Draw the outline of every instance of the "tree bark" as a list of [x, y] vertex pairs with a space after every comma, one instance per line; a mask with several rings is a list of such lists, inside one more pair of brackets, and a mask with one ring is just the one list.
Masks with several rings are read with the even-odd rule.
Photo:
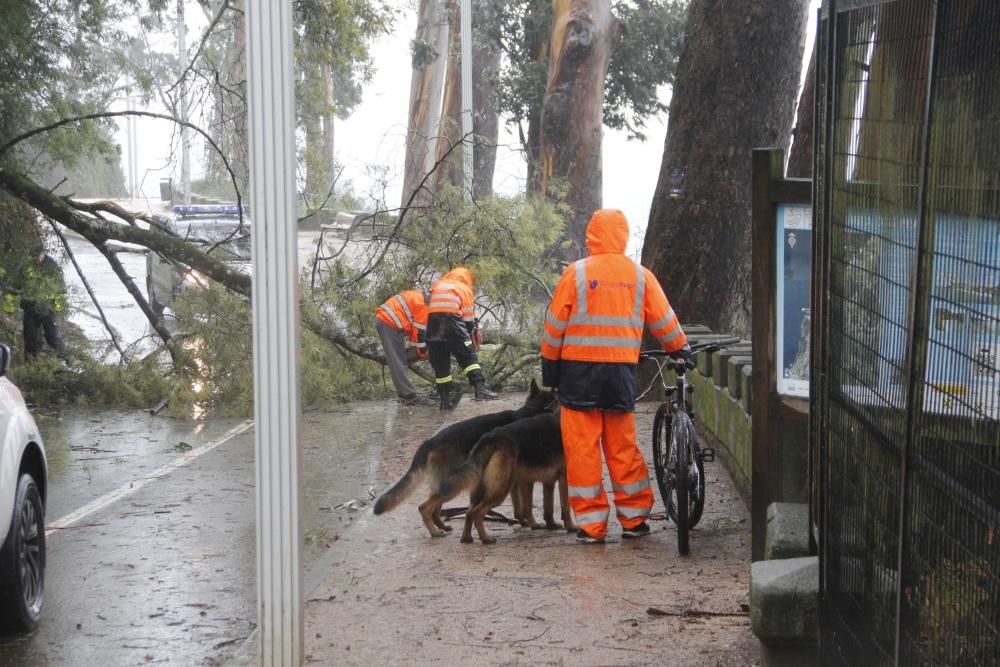
[[788, 177], [812, 178], [813, 172], [815, 121], [816, 54], [814, 50], [810, 57], [807, 71], [802, 90], [798, 101], [795, 124], [793, 131], [793, 139], [786, 171]]
[[[447, 54], [449, 27], [443, 0], [421, 0], [419, 8], [411, 83], [408, 128], [401, 204], [405, 205], [425, 174], [429, 172], [436, 159], [436, 138], [440, 121], [441, 100], [444, 78], [448, 62]], [[417, 204], [423, 199], [418, 197]]]
[[497, 94], [496, 89], [501, 60], [501, 46], [488, 38], [488, 27], [498, 22], [496, 3], [491, 0], [476, 0], [473, 4], [473, 120], [475, 137], [474, 152], [473, 198], [478, 199], [491, 196], [495, 168], [497, 145], [499, 134], [499, 115], [497, 109]]
[[436, 191], [446, 184], [460, 188], [463, 184], [462, 151], [455, 148], [462, 140], [461, 105], [461, 53], [460, 6], [458, 0], [450, 0], [449, 5], [449, 32], [447, 56], [447, 72], [445, 77], [442, 107], [437, 141], [436, 156], [438, 162], [443, 162], [439, 167], [434, 178], [434, 186]]
[[751, 330], [750, 269], [751, 150], [760, 147], [788, 147], [801, 68], [807, 0], [747, 0], [736, 12], [725, 0], [691, 0], [685, 46], [678, 65], [663, 159], [645, 237], [642, 260], [658, 277], [683, 322], [705, 324], [715, 330], [747, 336]]
[[603, 119], [604, 85], [613, 44], [618, 34], [619, 27], [611, 12], [610, 0], [552, 0], [553, 15], [548, 79], [542, 108], [538, 160], [534, 177], [533, 190], [550, 197], [561, 182], [567, 187], [566, 199], [572, 213], [563, 236], [573, 245], [563, 253], [566, 259], [574, 259], [585, 253], [585, 230], [592, 213], [602, 205], [602, 165], [601, 150]]

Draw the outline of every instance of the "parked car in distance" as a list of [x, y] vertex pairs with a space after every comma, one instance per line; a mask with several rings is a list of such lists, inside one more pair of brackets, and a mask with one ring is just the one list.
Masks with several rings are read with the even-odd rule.
[[11, 360], [11, 349], [5, 345], [0, 345], [0, 544], [0, 622], [5, 630], [30, 631], [37, 624], [44, 599], [45, 564], [46, 558], [44, 517], [47, 486], [47, 461], [41, 436], [19, 390], [6, 376]]
[[[251, 222], [245, 211], [241, 219], [238, 205], [179, 205], [172, 208], [169, 216], [154, 216], [158, 224], [172, 234], [197, 244], [210, 255], [228, 263], [238, 264], [243, 271], [249, 272], [251, 256], [250, 234]], [[208, 287], [208, 279], [197, 271], [170, 261], [154, 252], [147, 252], [146, 257], [146, 273], [147, 296], [153, 311], [162, 316], [164, 309], [172, 306], [177, 295], [189, 288], [203, 289]]]

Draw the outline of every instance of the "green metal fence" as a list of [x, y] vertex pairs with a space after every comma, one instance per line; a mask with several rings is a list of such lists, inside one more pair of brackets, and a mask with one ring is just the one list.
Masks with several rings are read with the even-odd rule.
[[812, 412], [812, 506], [820, 527], [821, 659], [832, 665], [983, 665], [1000, 663], [1000, 172], [1000, 3], [996, 0], [826, 0], [818, 49], [815, 292]]

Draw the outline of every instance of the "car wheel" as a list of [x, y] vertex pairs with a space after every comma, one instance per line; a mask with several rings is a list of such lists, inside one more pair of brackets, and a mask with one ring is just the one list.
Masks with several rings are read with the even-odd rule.
[[25, 473], [19, 478], [10, 530], [5, 543], [0, 551], [0, 587], [4, 591], [0, 598], [4, 601], [3, 618], [5, 627], [10, 630], [27, 631], [33, 629], [38, 620], [44, 600], [45, 537], [43, 505], [38, 487], [30, 474]]

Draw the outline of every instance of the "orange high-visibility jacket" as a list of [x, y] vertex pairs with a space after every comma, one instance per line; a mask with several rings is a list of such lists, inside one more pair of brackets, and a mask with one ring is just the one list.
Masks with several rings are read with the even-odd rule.
[[428, 310], [429, 314], [443, 313], [457, 316], [465, 322], [470, 323], [474, 321], [474, 299], [472, 273], [468, 268], [458, 267], [447, 273], [433, 285]]
[[648, 324], [652, 334], [668, 352], [679, 351], [687, 342], [676, 316], [655, 276], [648, 270], [624, 255], [628, 236], [628, 225], [623, 213], [617, 210], [603, 209], [596, 212], [588, 225], [586, 242], [591, 255], [568, 266], [557, 286], [549, 308], [540, 351], [544, 359], [636, 364], [638, 359], [644, 324]]
[[422, 292], [414, 290], [407, 290], [390, 298], [376, 310], [376, 317], [386, 324], [406, 334], [409, 339], [419, 348], [424, 348], [423, 334], [426, 330], [428, 311]]

